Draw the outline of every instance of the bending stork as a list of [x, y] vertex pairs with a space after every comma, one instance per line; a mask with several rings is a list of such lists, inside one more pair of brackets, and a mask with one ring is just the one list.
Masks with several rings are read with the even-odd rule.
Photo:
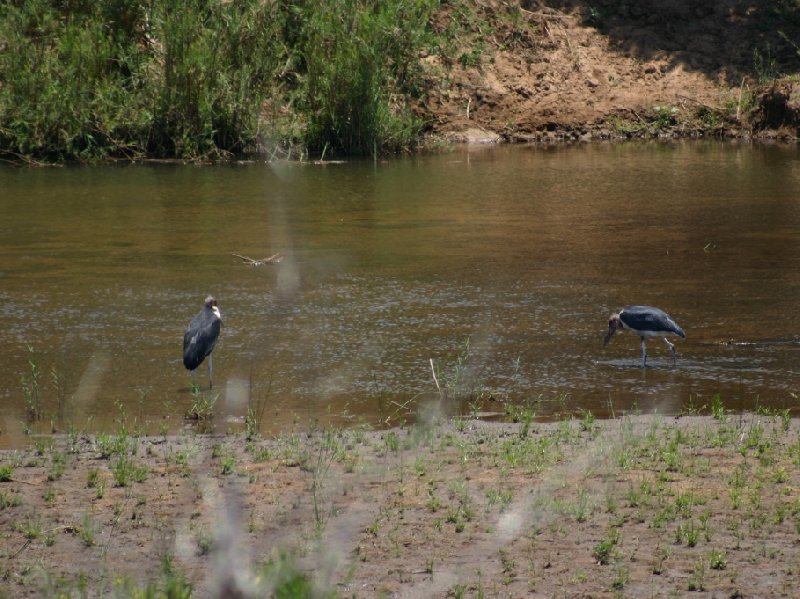
[[673, 367], [676, 363], [676, 354], [674, 346], [666, 337], [670, 335], [675, 335], [685, 339], [685, 334], [682, 328], [667, 314], [658, 308], [647, 306], [628, 306], [609, 316], [608, 327], [608, 332], [604, 340], [604, 348], [617, 330], [629, 330], [641, 337], [642, 359], [642, 368], [646, 367], [647, 354], [646, 349], [646, 338], [651, 337], [662, 337], [672, 353], [673, 359]]

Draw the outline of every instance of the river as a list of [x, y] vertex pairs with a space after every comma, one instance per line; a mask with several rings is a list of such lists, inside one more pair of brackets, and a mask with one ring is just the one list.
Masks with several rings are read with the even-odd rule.
[[[263, 408], [261, 429], [268, 434], [312, 426], [386, 425], [412, 421], [422, 413], [471, 413], [494, 418], [513, 406], [527, 405], [542, 417], [587, 410], [600, 417], [633, 410], [671, 414], [709, 404], [717, 393], [729, 409], [792, 408], [800, 389], [800, 155], [798, 146], [694, 141], [460, 148], [430, 156], [320, 164], [250, 162], [222, 165], [133, 164], [52, 168], [0, 168], [0, 299], [3, 314], [0, 381], [0, 448], [25, 444], [24, 432], [116, 430], [120, 425], [154, 434], [194, 426], [182, 419], [192, 401], [191, 379], [181, 363], [182, 334], [208, 293], [217, 297], [225, 325], [214, 356], [215, 430], [241, 430], [248, 403]], [[671, 314], [688, 335], [676, 341], [677, 367], [660, 339], [648, 342], [649, 368], [641, 369], [638, 337], [619, 333], [604, 350], [602, 342], [611, 312], [633, 303], [659, 306]], [[32, 393], [30, 350], [34, 350], [43, 420], [26, 425], [26, 391]], [[253, 268], [232, 253], [259, 259], [277, 254], [280, 262]], [[208, 385], [205, 364], [197, 372], [200, 384]], [[441, 391], [465, 399], [438, 401]]]

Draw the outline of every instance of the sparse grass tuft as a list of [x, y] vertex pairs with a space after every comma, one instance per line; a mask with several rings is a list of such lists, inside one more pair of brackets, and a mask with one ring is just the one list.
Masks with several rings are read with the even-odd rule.
[[210, 391], [206, 392], [201, 391], [199, 387], [194, 386], [191, 393], [192, 399], [188, 414], [188, 418], [200, 421], [206, 421], [212, 419], [214, 414], [214, 408], [219, 395]]
[[480, 398], [483, 389], [477, 368], [472, 357], [470, 340], [467, 336], [464, 340], [460, 350], [453, 363], [442, 367], [431, 359], [431, 366], [433, 373], [433, 379], [441, 398], [445, 400], [465, 401]]
[[119, 434], [113, 435], [102, 433], [98, 433], [95, 437], [95, 446], [102, 459], [107, 459], [113, 456], [119, 456], [128, 454], [134, 449], [135, 445], [133, 441], [124, 431]]
[[14, 470], [11, 465], [3, 464], [5, 465], [0, 465], [0, 482], [8, 482], [12, 480]]
[[253, 381], [251, 376], [249, 389], [251, 394], [248, 403], [247, 412], [245, 418], [245, 423], [246, 439], [253, 440], [259, 436], [264, 413], [268, 403], [272, 386], [272, 379], [270, 379], [266, 389], [262, 392], [254, 387]]
[[590, 433], [594, 431], [595, 422], [595, 418], [593, 414], [588, 410], [582, 409], [580, 413], [580, 422], [581, 430]]
[[38, 363], [38, 355], [33, 347], [28, 346], [28, 358], [29, 374], [21, 376], [21, 383], [22, 387], [27, 421], [34, 422], [41, 420], [43, 415], [43, 401], [40, 386], [40, 379], [41, 373]]
[[714, 570], [723, 570], [727, 567], [726, 560], [726, 556], [724, 551], [712, 549], [709, 554], [709, 567]]
[[126, 455], [122, 455], [113, 462], [110, 467], [114, 481], [115, 487], [127, 487], [133, 482], [144, 482], [147, 478], [148, 474], [148, 470], [147, 466], [141, 465], [137, 465], [131, 457]]
[[95, 545], [96, 541], [95, 537], [96, 533], [96, 525], [91, 517], [88, 513], [83, 515], [81, 520], [81, 524], [77, 527], [78, 535], [80, 539], [86, 547], [91, 547]]
[[167, 553], [162, 559], [160, 580], [148, 582], [144, 587], [140, 587], [138, 582], [127, 576], [116, 579], [114, 585], [114, 596], [121, 598], [128, 597], [132, 599], [148, 599], [152, 598], [179, 599], [190, 599], [194, 596], [193, 585], [187, 581], [185, 574], [176, 567], [171, 556]]
[[4, 492], [0, 490], [0, 510], [2, 510], [11, 507], [18, 507], [22, 504], [23, 498], [19, 495], [13, 495], [11, 496]]
[[611, 528], [605, 538], [598, 542], [592, 551], [592, 555], [599, 565], [608, 565], [613, 557], [614, 551], [621, 539], [621, 534], [618, 528]]
[[725, 416], [726, 412], [719, 394], [717, 394], [712, 398], [711, 407], [711, 412], [714, 419], [719, 420], [723, 420]]

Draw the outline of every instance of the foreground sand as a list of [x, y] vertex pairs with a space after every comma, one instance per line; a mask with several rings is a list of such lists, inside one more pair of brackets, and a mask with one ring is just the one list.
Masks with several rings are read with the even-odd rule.
[[598, 422], [589, 415], [556, 423], [537, 423], [522, 409], [514, 425], [457, 420], [382, 432], [360, 430], [310, 431], [272, 439], [247, 440], [244, 435], [208, 436], [190, 433], [177, 437], [137, 437], [123, 430], [114, 435], [46, 437], [35, 440], [29, 450], [0, 453], [0, 596], [257, 597], [281, 590], [282, 596], [399, 597], [672, 597], [703, 590], [708, 597], [795, 597], [800, 583], [800, 422], [787, 413], [732, 415], [717, 409], [716, 417], [631, 416]]

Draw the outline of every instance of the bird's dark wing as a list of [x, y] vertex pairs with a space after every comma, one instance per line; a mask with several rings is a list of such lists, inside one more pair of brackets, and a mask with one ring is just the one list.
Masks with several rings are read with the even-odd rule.
[[686, 337], [683, 329], [667, 314], [658, 308], [647, 306], [627, 306], [620, 312], [620, 318], [626, 327], [639, 331], [664, 332], [670, 332], [682, 337]]
[[184, 335], [183, 350], [183, 358], [184, 366], [189, 370], [195, 370], [213, 350], [220, 334], [220, 321], [209, 311], [208, 315], [204, 312], [197, 315], [191, 322]]

